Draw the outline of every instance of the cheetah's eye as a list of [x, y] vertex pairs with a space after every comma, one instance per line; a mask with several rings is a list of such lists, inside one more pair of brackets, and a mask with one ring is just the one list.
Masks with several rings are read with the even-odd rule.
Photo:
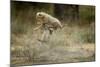
[[38, 16], [43, 16], [40, 14], [38, 14]]

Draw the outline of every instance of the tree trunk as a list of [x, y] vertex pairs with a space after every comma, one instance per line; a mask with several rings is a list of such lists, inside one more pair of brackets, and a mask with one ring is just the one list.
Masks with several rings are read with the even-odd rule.
[[64, 9], [65, 5], [61, 4], [55, 4], [54, 7], [54, 12], [55, 16], [61, 20], [65, 19], [64, 18], [64, 13], [65, 7]]
[[59, 4], [55, 4], [54, 8], [54, 12], [55, 16], [61, 20], [66, 21], [72, 21], [70, 22], [74, 21], [78, 21], [79, 17], [79, 6], [77, 5], [69, 5]]

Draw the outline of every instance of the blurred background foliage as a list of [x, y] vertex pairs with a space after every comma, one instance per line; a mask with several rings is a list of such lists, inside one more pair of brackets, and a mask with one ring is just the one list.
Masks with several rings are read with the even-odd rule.
[[[11, 7], [11, 14], [12, 28], [12, 32], [17, 33], [18, 30], [18, 33], [24, 33], [28, 31], [24, 30], [24, 27], [28, 26], [27, 27], [27, 28], [32, 26], [32, 25], [36, 23], [35, 16], [37, 12], [42, 11], [50, 14], [60, 19], [60, 21], [61, 21], [68, 24], [78, 24], [82, 25], [85, 24], [89, 24], [93, 22], [95, 22], [95, 7], [93, 6], [87, 6], [83, 5], [85, 6], [79, 5], [75, 5], [67, 4], [69, 5], [59, 4], [45, 3], [41, 3], [33, 2], [35, 3], [29, 2], [13, 1], [12, 0]], [[17, 29], [18, 28], [20, 29]], [[22, 31], [24, 32], [21, 32]]]

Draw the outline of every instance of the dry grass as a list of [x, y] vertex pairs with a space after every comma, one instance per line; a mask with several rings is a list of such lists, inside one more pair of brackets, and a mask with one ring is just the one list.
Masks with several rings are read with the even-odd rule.
[[[28, 32], [24, 34], [19, 34], [17, 35], [12, 33], [11, 50], [11, 64], [14, 65], [24, 65], [41, 64], [58, 63], [76, 62], [85, 61], [94, 61], [95, 59], [95, 46], [94, 42], [90, 42], [90, 41], [88, 42], [89, 37], [85, 35], [91, 35], [91, 31], [89, 34], [90, 27], [86, 26], [88, 27], [84, 27], [74, 26], [71, 27], [67, 25], [61, 30], [58, 30], [54, 32], [51, 36], [49, 41], [45, 43], [40, 43], [42, 42], [37, 41], [38, 37], [39, 33], [40, 35], [39, 31], [32, 31], [32, 28], [28, 29]], [[90, 37], [94, 37], [93, 35]]]

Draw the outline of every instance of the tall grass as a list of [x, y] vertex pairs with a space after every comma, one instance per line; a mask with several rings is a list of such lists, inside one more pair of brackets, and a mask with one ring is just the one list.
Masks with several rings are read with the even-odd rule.
[[[28, 29], [28, 33], [22, 34], [19, 36], [14, 35], [16, 34], [12, 34], [12, 39], [11, 50], [11, 54], [12, 58], [11, 59], [11, 63], [15, 65], [25, 65], [38, 64], [55, 63], [70, 62], [87, 61], [93, 61], [94, 59], [91, 59], [91, 55], [94, 58], [94, 47], [88, 49], [88, 52], [87, 49], [82, 47], [81, 44], [83, 44], [87, 45], [88, 48], [87, 42], [88, 43], [89, 43], [93, 46], [91, 43], [93, 43], [95, 42], [91, 40], [95, 38], [91, 38], [89, 39], [90, 35], [92, 37], [94, 37], [94, 35], [95, 34], [91, 33], [90, 28], [92, 27], [81, 28], [83, 27], [75, 26], [71, 27], [69, 26], [65, 26], [61, 31], [60, 29], [58, 30], [53, 32], [53, 35], [51, 35], [50, 40], [47, 42], [42, 43], [37, 40], [38, 39], [38, 35], [41, 34], [37, 31], [33, 31], [30, 29]], [[88, 58], [88, 60], [83, 60], [86, 58]], [[80, 57], [81, 59], [79, 59]], [[82, 59], [83, 57], [84, 59]]]

